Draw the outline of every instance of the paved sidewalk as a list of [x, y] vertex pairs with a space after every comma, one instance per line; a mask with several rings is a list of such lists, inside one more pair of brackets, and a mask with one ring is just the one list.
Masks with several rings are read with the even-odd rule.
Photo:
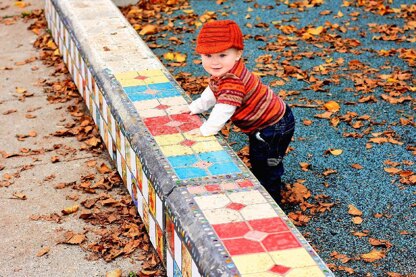
[[[72, 206], [91, 196], [71, 188], [56, 189], [57, 184], [74, 182], [79, 183], [82, 176], [94, 175], [95, 181], [100, 180], [104, 175], [95, 169], [104, 163], [111, 168], [110, 160], [105, 151], [88, 152], [79, 150], [86, 145], [73, 137], [59, 137], [51, 135], [74, 121], [67, 108], [76, 105], [74, 101], [58, 104], [49, 103], [42, 84], [44, 79], [48, 82], [69, 78], [69, 74], [53, 77], [54, 68], [45, 66], [38, 58], [40, 53], [32, 46], [37, 36], [27, 29], [31, 22], [25, 22], [19, 15], [24, 11], [43, 9], [43, 1], [35, 0], [20, 2], [30, 4], [22, 9], [14, 4], [19, 1], [0, 1], [0, 16], [4, 19], [0, 26], [1, 47], [0, 60], [0, 233], [0, 276], [104, 276], [108, 272], [119, 268], [123, 268], [123, 276], [132, 271], [136, 272], [140, 267], [140, 261], [129, 258], [121, 258], [109, 263], [102, 260], [89, 261], [85, 258], [90, 254], [77, 245], [56, 242], [64, 240], [65, 231], [79, 232], [91, 235], [86, 228], [92, 229], [79, 216], [80, 212], [64, 216], [61, 212], [64, 208]], [[125, 196], [127, 191], [123, 188], [117, 188], [108, 193], [115, 198]], [[52, 214], [57, 214], [61, 219], [61, 223], [45, 220], [33, 220], [40, 216], [46, 218]], [[46, 253], [40, 257], [42, 248]], [[4, 22], [15, 22], [9, 25]], [[15, 14], [20, 18], [14, 19]]]

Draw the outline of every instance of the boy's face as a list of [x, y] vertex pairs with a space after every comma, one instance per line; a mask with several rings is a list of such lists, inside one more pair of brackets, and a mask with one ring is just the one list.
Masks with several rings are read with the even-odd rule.
[[232, 69], [235, 64], [240, 58], [242, 54], [242, 50], [238, 50], [234, 48], [231, 48], [224, 51], [212, 54], [201, 54], [202, 64], [205, 70], [214, 77], [219, 77], [223, 75]]

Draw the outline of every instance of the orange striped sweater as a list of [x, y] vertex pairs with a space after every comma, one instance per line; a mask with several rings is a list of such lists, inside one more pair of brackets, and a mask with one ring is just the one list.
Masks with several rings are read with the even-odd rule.
[[241, 59], [230, 71], [221, 77], [211, 77], [209, 85], [215, 96], [217, 103], [221, 103], [236, 106], [236, 110], [231, 119], [235, 125], [241, 129], [245, 133], [252, 133], [277, 123], [284, 115], [286, 107], [282, 99], [278, 96], [274, 94], [270, 87], [263, 84], [260, 79], [248, 70]]

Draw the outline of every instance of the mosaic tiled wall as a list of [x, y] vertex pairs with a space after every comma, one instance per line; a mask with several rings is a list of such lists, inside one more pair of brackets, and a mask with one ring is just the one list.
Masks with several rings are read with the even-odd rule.
[[[168, 276], [319, 276], [334, 276], [277, 205], [221, 137], [198, 137], [187, 133], [201, 125], [201, 118], [184, 112], [189, 100], [168, 72], [140, 39], [110, 0], [47, 0], [45, 9], [49, 27], [78, 89], [91, 113], [110, 154], [129, 191], [148, 232], [150, 239], [166, 268]], [[94, 25], [105, 26], [100, 33], [94, 32]], [[103, 41], [109, 44], [112, 51], [103, 51]], [[117, 45], [116, 33], [123, 36], [123, 42]]]

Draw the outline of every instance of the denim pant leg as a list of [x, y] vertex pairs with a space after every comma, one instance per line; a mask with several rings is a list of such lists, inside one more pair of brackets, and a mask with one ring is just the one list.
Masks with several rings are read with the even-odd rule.
[[253, 173], [264, 187], [272, 194], [280, 192], [281, 178], [284, 172], [283, 159], [289, 144], [293, 136], [295, 127], [295, 120], [290, 108], [287, 106], [286, 112], [282, 119], [279, 122], [260, 131], [260, 140], [254, 135], [249, 135], [250, 151], [250, 160]]

